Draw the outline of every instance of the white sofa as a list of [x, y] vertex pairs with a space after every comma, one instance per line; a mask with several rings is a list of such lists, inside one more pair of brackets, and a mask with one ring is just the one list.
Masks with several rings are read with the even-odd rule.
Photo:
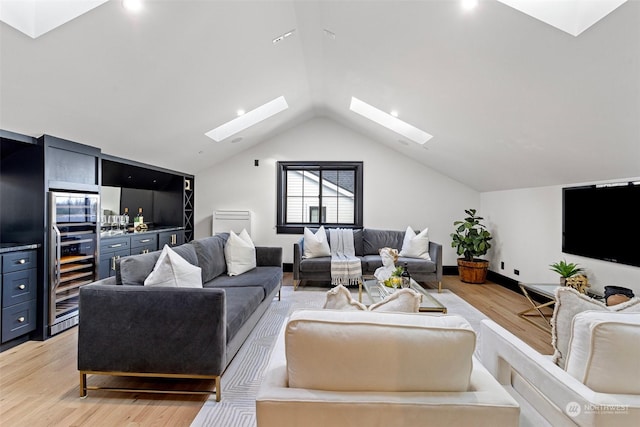
[[519, 417], [519, 405], [473, 356], [477, 336], [466, 320], [458, 316], [328, 310], [300, 310], [293, 313], [281, 330], [271, 355], [267, 370], [257, 396], [256, 413], [258, 427], [383, 426], [405, 427], [414, 426], [517, 426]]
[[[532, 414], [553, 426], [640, 426], [640, 336], [640, 314], [605, 311], [585, 311], [574, 316], [571, 335], [567, 353], [566, 371], [555, 363], [551, 355], [542, 355], [514, 335], [491, 320], [483, 320], [481, 326], [481, 358], [483, 363], [499, 382], [511, 390], [523, 408], [533, 408]], [[543, 425], [539, 420], [535, 425]]]

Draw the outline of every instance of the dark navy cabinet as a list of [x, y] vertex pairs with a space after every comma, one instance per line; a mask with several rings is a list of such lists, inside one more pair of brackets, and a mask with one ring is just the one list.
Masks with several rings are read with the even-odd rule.
[[37, 309], [37, 250], [30, 250], [8, 251], [0, 254], [1, 264], [0, 284], [2, 289], [1, 296], [1, 340], [3, 344], [32, 332], [36, 329]]

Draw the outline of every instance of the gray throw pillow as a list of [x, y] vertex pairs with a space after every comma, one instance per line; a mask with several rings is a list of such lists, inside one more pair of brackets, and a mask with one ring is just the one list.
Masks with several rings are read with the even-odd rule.
[[198, 264], [202, 270], [202, 282], [206, 283], [226, 272], [226, 262], [224, 252], [224, 248], [227, 235], [218, 235], [196, 240], [190, 243], [194, 246], [198, 260]]

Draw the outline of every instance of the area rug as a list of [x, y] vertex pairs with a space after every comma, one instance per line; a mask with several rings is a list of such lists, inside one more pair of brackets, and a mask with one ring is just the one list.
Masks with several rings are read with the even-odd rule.
[[[222, 398], [220, 402], [215, 402], [215, 395], [206, 402], [192, 423], [191, 427], [256, 427], [255, 412], [255, 397], [260, 384], [276, 337], [284, 321], [293, 310], [301, 308], [321, 308], [324, 304], [328, 287], [305, 287], [296, 291], [290, 285], [282, 288], [281, 301], [274, 300], [262, 318], [256, 326], [223, 375], [221, 380]], [[480, 330], [480, 323], [486, 316], [449, 290], [444, 290], [439, 294], [433, 290], [433, 294], [447, 309], [449, 314], [461, 315], [468, 321], [478, 334]], [[357, 289], [351, 291], [357, 299]], [[478, 349], [481, 336], [478, 336]]]

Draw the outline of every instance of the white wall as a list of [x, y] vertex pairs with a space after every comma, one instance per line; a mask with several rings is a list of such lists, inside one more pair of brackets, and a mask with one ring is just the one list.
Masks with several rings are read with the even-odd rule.
[[[480, 193], [428, 168], [389, 148], [326, 118], [314, 118], [267, 141], [261, 143], [196, 175], [196, 211], [195, 238], [211, 235], [211, 216], [215, 209], [244, 209], [252, 211], [252, 237], [256, 245], [273, 245], [283, 247], [283, 261], [292, 263], [293, 244], [301, 235], [276, 234], [276, 161], [364, 161], [364, 192], [363, 205], [364, 227], [403, 230], [409, 225], [416, 229], [429, 228], [429, 238], [443, 245], [443, 265], [455, 265], [457, 256], [450, 246], [450, 234], [453, 229], [453, 221], [464, 217], [464, 209], [480, 207]], [[254, 159], [259, 159], [260, 166], [254, 167]]]
[[[284, 262], [292, 263], [292, 248], [299, 235], [276, 234], [276, 161], [304, 161], [343, 160], [364, 162], [364, 225], [369, 228], [402, 229], [409, 225], [418, 230], [428, 226], [430, 239], [444, 245], [444, 266], [455, 266], [457, 256], [449, 243], [454, 221], [464, 218], [464, 209], [477, 208], [494, 237], [493, 246], [486, 258], [491, 260], [490, 270], [515, 280], [533, 282], [558, 282], [558, 276], [549, 270], [548, 265], [561, 259], [578, 263], [584, 267], [593, 288], [602, 292], [605, 285], [617, 285], [630, 288], [640, 296], [640, 268], [617, 264], [561, 253], [562, 186], [547, 187], [479, 193], [430, 169], [327, 118], [315, 118], [237, 155], [196, 175], [196, 238], [211, 235], [211, 216], [214, 209], [247, 209], [253, 212], [252, 237], [257, 245], [283, 246]], [[260, 161], [260, 167], [254, 167], [254, 158]], [[505, 262], [505, 270], [500, 269], [500, 261]], [[520, 271], [519, 275], [514, 274], [514, 268]]]
[[[634, 267], [562, 253], [562, 186], [545, 187], [481, 193], [481, 214], [485, 217], [487, 226], [493, 231], [494, 245], [487, 257], [491, 259], [491, 270], [510, 278], [524, 282], [539, 283], [555, 283], [560, 279], [557, 274], [549, 270], [549, 264], [563, 259], [578, 263], [583, 267], [593, 289], [602, 293], [606, 285], [616, 285], [632, 289], [636, 295], [640, 295], [640, 267]], [[616, 179], [616, 181], [634, 181], [640, 178]], [[500, 261], [504, 261], [506, 269], [500, 270]], [[519, 276], [514, 274], [514, 269], [519, 269]]]

